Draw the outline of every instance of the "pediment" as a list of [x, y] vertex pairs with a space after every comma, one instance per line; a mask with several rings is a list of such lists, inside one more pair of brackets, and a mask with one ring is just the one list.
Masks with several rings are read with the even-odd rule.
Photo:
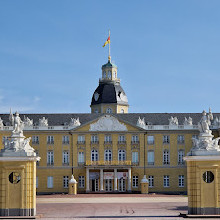
[[118, 122], [120, 121], [116, 118], [110, 115], [105, 115], [101, 117], [94, 123], [90, 124], [90, 128], [89, 131], [126, 131], [128, 130], [126, 125], [124, 123]]

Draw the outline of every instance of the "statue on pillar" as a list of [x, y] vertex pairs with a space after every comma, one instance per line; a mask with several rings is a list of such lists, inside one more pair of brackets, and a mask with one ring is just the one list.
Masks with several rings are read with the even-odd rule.
[[212, 154], [216, 154], [216, 152], [220, 152], [220, 146], [218, 145], [220, 138], [220, 137], [213, 139], [212, 131], [210, 130], [211, 120], [213, 120], [213, 116], [210, 109], [208, 115], [205, 110], [202, 113], [202, 117], [198, 124], [198, 128], [200, 132], [198, 139], [194, 138], [192, 138], [193, 143], [193, 147], [189, 153], [190, 156], [190, 154], [195, 155]]
[[18, 154], [21, 156], [36, 156], [36, 153], [35, 153], [33, 148], [31, 147], [29, 143], [31, 139], [32, 138], [25, 138], [25, 136], [23, 134], [24, 123], [19, 116], [19, 114], [17, 111], [14, 116], [11, 112], [10, 117], [10, 121], [13, 126], [13, 128], [12, 135], [5, 141], [4, 145], [4, 149], [1, 151], [0, 156], [4, 155], [13, 156], [17, 156]]
[[19, 118], [19, 114], [20, 113], [16, 112], [14, 117], [13, 115], [9, 118], [11, 119], [11, 123], [13, 126], [12, 137], [13, 135], [16, 136], [21, 136], [19, 137], [23, 136], [23, 132], [24, 124], [20, 117]]

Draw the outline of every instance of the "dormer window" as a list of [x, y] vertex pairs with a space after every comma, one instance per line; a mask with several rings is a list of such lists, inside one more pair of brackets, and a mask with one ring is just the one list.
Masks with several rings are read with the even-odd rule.
[[108, 79], [111, 79], [111, 71], [109, 69], [108, 74]]

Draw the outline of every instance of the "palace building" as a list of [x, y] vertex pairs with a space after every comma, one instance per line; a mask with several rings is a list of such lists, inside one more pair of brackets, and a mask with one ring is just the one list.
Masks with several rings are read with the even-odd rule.
[[[24, 124], [24, 135], [31, 138], [31, 145], [41, 159], [37, 164], [37, 193], [67, 193], [69, 180], [73, 174], [78, 183], [78, 193], [93, 192], [140, 192], [141, 188], [140, 183], [145, 174], [149, 181], [149, 192], [178, 193], [186, 193], [187, 189], [186, 174], [187, 176], [186, 167], [183, 158], [190, 150], [193, 147], [192, 138], [197, 138], [199, 133], [198, 124], [203, 114], [199, 113], [128, 113], [129, 107], [127, 96], [121, 85], [118, 76], [117, 66], [112, 64], [110, 55], [108, 61], [102, 68], [102, 76], [99, 80], [99, 84], [92, 96], [91, 105], [91, 113], [81, 114], [19, 114]], [[13, 128], [11, 120], [12, 113], [8, 114], [0, 114], [0, 137], [2, 141], [1, 149], [5, 141], [10, 135]], [[212, 120], [210, 127], [215, 137], [220, 137], [220, 123], [219, 121], [220, 113], [212, 114], [211, 109], [208, 114]]]

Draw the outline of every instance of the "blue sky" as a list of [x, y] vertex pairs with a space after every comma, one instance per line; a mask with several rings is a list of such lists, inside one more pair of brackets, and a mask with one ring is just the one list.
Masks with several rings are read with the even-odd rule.
[[220, 112], [219, 92], [220, 78], [220, 1], [208, 0], [145, 0], [141, 1], [115, 0], [108, 1], [98, 0], [83, 0], [79, 1], [67, 0], [40, 0], [36, 1], [24, 0], [15, 1], [7, 0], [0, 0], [0, 74], [1, 78], [0, 91], [0, 113], [9, 112], [10, 107], [15, 111], [30, 113], [83, 113], [90, 112], [90, 104], [92, 95], [98, 84], [98, 80], [101, 76], [101, 66], [107, 62], [108, 48], [102, 47], [108, 35], [108, 29], [111, 29], [111, 54], [113, 62], [118, 65], [118, 76], [128, 97], [130, 107], [129, 112], [200, 112], [210, 106], [214, 112]]

